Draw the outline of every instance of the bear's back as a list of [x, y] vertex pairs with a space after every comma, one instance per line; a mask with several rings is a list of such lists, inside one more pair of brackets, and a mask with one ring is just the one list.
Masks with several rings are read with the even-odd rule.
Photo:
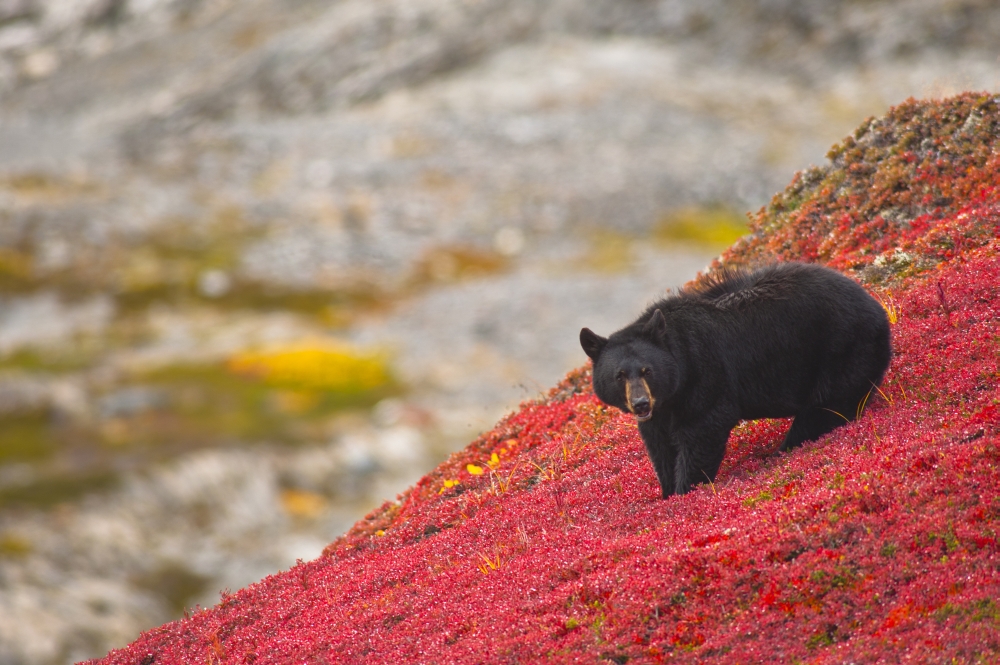
[[[700, 283], [680, 293], [677, 299], [709, 306], [722, 310], [738, 310], [744, 307], [769, 302], [797, 303], [808, 308], [822, 305], [832, 315], [836, 309], [840, 315], [850, 315], [850, 309], [857, 313], [859, 307], [880, 318], [883, 314], [880, 307], [856, 282], [836, 271], [820, 265], [789, 262], [776, 264], [751, 271], [723, 268]], [[662, 303], [667, 305], [673, 298]]]
[[814, 289], [817, 282], [828, 282], [844, 278], [833, 271], [820, 266], [797, 263], [781, 263], [750, 271], [728, 268], [724, 268], [714, 273], [704, 281], [682, 292], [681, 296], [725, 308], [760, 301], [786, 298], [790, 292]]
[[752, 270], [724, 269], [717, 271], [700, 282], [653, 304], [634, 322], [614, 335], [624, 339], [644, 336], [643, 328], [657, 310], [662, 310], [673, 330], [721, 339], [731, 336], [744, 336], [756, 328], [760, 338], [773, 336], [777, 330], [785, 329], [788, 334], [797, 329], [802, 334], [817, 333], [820, 337], [852, 335], [854, 330], [869, 328], [881, 329], [880, 334], [887, 334], [888, 326], [884, 310], [859, 284], [835, 270], [815, 264], [787, 262]]

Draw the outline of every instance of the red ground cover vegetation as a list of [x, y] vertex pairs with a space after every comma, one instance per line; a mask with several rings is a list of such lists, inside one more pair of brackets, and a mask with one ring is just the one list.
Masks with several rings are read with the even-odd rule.
[[800, 174], [753, 222], [754, 233], [721, 257], [727, 265], [789, 258], [823, 262], [861, 279], [893, 315], [894, 360], [880, 391], [872, 391], [864, 417], [790, 454], [775, 455], [787, 421], [748, 421], [732, 431], [726, 460], [715, 482], [664, 502], [632, 417], [601, 405], [590, 391], [587, 367], [572, 373], [545, 397], [518, 410], [328, 547], [323, 556], [222, 598], [217, 606], [148, 632], [99, 662], [134, 665], [160, 663], [662, 663], [953, 663], [996, 662], [1000, 655], [1000, 251], [1000, 108], [991, 96], [969, 94], [939, 102], [906, 102], [833, 149], [829, 166]]

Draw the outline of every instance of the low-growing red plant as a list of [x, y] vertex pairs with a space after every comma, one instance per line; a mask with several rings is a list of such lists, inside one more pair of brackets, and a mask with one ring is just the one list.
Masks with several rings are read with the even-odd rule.
[[723, 255], [725, 263], [751, 263], [772, 258], [818, 260], [865, 277], [893, 315], [894, 360], [882, 385], [871, 393], [863, 417], [792, 453], [776, 455], [786, 421], [744, 422], [731, 433], [727, 457], [714, 483], [663, 501], [632, 417], [603, 406], [590, 392], [588, 367], [573, 372], [544, 398], [523, 406], [402, 494], [361, 520], [319, 558], [224, 597], [217, 606], [145, 633], [131, 645], [108, 655], [102, 663], [503, 663], [757, 663], [994, 662], [1000, 654], [1000, 256], [1000, 160], [996, 158], [1000, 116], [995, 98], [965, 94], [952, 100], [904, 104], [833, 149], [828, 170], [803, 174], [756, 219], [754, 234]]

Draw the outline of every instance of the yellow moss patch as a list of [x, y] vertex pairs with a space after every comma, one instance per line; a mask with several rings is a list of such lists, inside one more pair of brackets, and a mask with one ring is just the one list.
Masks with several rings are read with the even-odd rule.
[[470, 246], [455, 246], [434, 247], [417, 262], [412, 279], [414, 287], [436, 282], [449, 282], [463, 279], [480, 277], [501, 272], [508, 267], [508, 261], [501, 255], [491, 250], [486, 250]]
[[696, 207], [692, 206], [678, 209], [667, 214], [659, 221], [654, 230], [654, 239], [669, 242], [693, 242], [705, 245], [722, 247], [731, 245], [739, 238], [749, 232], [745, 216], [731, 209], [722, 206]]
[[310, 519], [321, 516], [327, 508], [328, 503], [325, 497], [317, 493], [307, 491], [287, 489], [283, 491], [280, 497], [282, 506], [286, 513], [294, 517]]
[[32, 258], [28, 255], [9, 248], [0, 248], [0, 275], [6, 276], [22, 280], [27, 280], [31, 278], [33, 273], [33, 265]]
[[392, 381], [384, 355], [377, 353], [361, 353], [349, 347], [326, 342], [302, 344], [259, 351], [249, 351], [237, 354], [228, 360], [227, 368], [235, 374], [257, 378], [274, 387], [296, 391], [325, 391], [350, 394], [367, 392], [387, 385]]
[[4, 534], [0, 539], [0, 557], [15, 558], [20, 558], [29, 555], [33, 549], [30, 541], [22, 537], [11, 534]]
[[307, 390], [279, 390], [273, 392], [269, 397], [269, 401], [271, 405], [277, 412], [287, 415], [300, 415], [308, 412], [315, 408], [320, 401], [320, 396], [317, 391]]
[[16, 200], [28, 204], [40, 202], [51, 203], [64, 203], [81, 198], [97, 198], [107, 195], [107, 189], [96, 183], [83, 178], [64, 178], [41, 172], [23, 172], [6, 176], [0, 178], [0, 188], [15, 195]]
[[590, 249], [584, 260], [586, 266], [590, 269], [608, 273], [624, 272], [630, 269], [634, 264], [632, 245], [633, 239], [628, 236], [613, 231], [601, 230], [593, 233], [590, 238]]

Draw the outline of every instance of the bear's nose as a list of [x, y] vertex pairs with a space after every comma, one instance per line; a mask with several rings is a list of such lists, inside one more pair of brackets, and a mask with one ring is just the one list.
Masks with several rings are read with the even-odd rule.
[[638, 417], [643, 418], [649, 415], [651, 410], [649, 397], [645, 396], [642, 396], [632, 400], [631, 404], [632, 410]]

